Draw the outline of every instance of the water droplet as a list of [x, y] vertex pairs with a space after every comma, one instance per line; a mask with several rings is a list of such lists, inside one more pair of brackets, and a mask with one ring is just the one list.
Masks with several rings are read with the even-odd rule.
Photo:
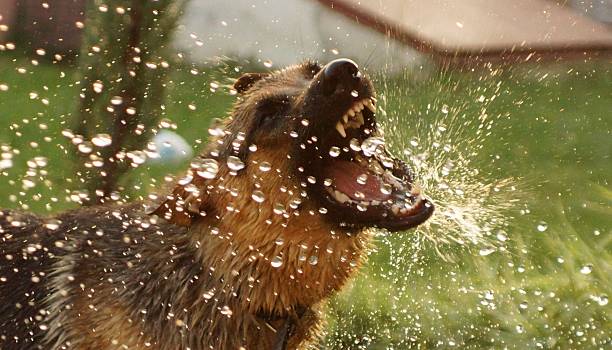
[[48, 164], [48, 160], [46, 157], [38, 156], [36, 157], [34, 157], [33, 160], [36, 166], [41, 168], [46, 166]]
[[61, 221], [57, 219], [50, 219], [46, 221], [44, 225], [47, 229], [52, 230], [56, 230], [60, 227]]
[[508, 238], [506, 234], [504, 231], [499, 231], [496, 236], [497, 239], [501, 242], [505, 242], [509, 239]]
[[273, 66], [273, 62], [271, 60], [267, 60], [263, 62], [264, 66], [268, 68], [271, 68]]
[[497, 249], [490, 247], [486, 247], [488, 248], [483, 248], [479, 250], [479, 255], [482, 256], [487, 256], [495, 252], [496, 250]]
[[540, 232], [543, 232], [547, 230], [548, 226], [548, 224], [546, 222], [542, 221], [540, 221], [537, 226], [537, 230]]
[[351, 91], [351, 96], [355, 97], [355, 98], [359, 96], [359, 95], [358, 91], [354, 90]]
[[392, 185], [385, 183], [383, 183], [380, 189], [381, 193], [387, 195], [392, 193], [393, 187]]
[[355, 139], [357, 138], [352, 138], [349, 145], [351, 150], [357, 152], [361, 151], [361, 146], [359, 140]]
[[228, 167], [232, 170], [234, 171], [238, 171], [244, 168], [245, 166], [241, 159], [235, 156], [229, 156], [227, 162]]
[[525, 332], [523, 331], [525, 331], [523, 326], [519, 324], [519, 326], [518, 324], [515, 328], [517, 333], [521, 334]]
[[368, 175], [366, 174], [362, 174], [357, 177], [356, 182], [361, 185], [365, 185], [367, 183]]
[[330, 156], [335, 158], [336, 157], [340, 155], [340, 148], [336, 146], [334, 146], [330, 148], [329, 153]]
[[214, 295], [214, 290], [210, 289], [212, 290], [206, 291], [208, 292], [203, 293], [203, 298], [207, 300], [211, 299]]
[[265, 196], [263, 192], [259, 190], [255, 190], [252, 194], [252, 199], [259, 203], [261, 203], [265, 200]]
[[200, 177], [207, 179], [214, 179], [218, 172], [219, 168], [218, 163], [215, 159], [210, 158], [206, 158], [201, 160], [201, 161], [196, 172]]
[[281, 245], [285, 244], [284, 243], [284, 238], [280, 237], [279, 237], [275, 240], [275, 244], [280, 246]]
[[524, 310], [528, 308], [528, 302], [526, 301], [524, 301], [520, 303], [519, 306], [520, 309]]
[[308, 182], [312, 184], [315, 184], [316, 182], [316, 178], [313, 176], [308, 176], [307, 179]]
[[377, 137], [370, 137], [365, 140], [361, 143], [361, 148], [364, 154], [365, 155], [369, 157], [377, 153], [378, 148], [384, 146], [385, 142], [383, 138]]
[[282, 258], [279, 256], [275, 256], [271, 261], [270, 263], [272, 267], [277, 268], [281, 267], [283, 263]]
[[103, 91], [104, 85], [102, 81], [98, 80], [96, 80], [92, 85], [94, 92], [99, 93], [100, 93]]
[[260, 171], [265, 172], [267, 172], [271, 170], [271, 164], [269, 162], [263, 161], [265, 162], [261, 162], [259, 166]]
[[113, 96], [110, 101], [112, 105], [121, 105], [123, 102], [123, 98], [120, 96]]
[[599, 236], [601, 235], [601, 231], [597, 229], [596, 228], [593, 232], [594, 236]]
[[81, 143], [77, 146], [78, 151], [86, 154], [91, 152], [92, 150], [92, 145], [90, 142], [86, 141]]
[[308, 260], [309, 264], [315, 266], [313, 265], [317, 265], [318, 261], [318, 257], [314, 255], [310, 256]]
[[279, 215], [283, 215], [281, 214], [285, 213], [285, 206], [281, 203], [276, 203], [274, 206], [273, 210], [274, 214]]
[[226, 305], [222, 307], [220, 311], [221, 313], [221, 314], [225, 315], [229, 317], [233, 314], [232, 310], [229, 308], [230, 307]]
[[607, 305], [609, 303], [609, 299], [607, 295], [602, 295], [598, 297], [597, 301], [598, 305], [603, 306]]
[[1, 159], [0, 162], [0, 170], [7, 169], [11, 168], [13, 166], [13, 162], [12, 159]]
[[146, 156], [145, 152], [138, 150], [130, 152], [129, 152], [125, 155], [131, 160], [134, 165], [138, 165], [143, 164], [146, 160]]
[[590, 274], [592, 272], [593, 266], [594, 265], [588, 264], [581, 267], [580, 272], [581, 273], [585, 275]]
[[96, 146], [101, 147], [105, 147], [111, 145], [112, 141], [111, 135], [104, 133], [100, 134], [98, 134], [93, 137], [91, 141]]

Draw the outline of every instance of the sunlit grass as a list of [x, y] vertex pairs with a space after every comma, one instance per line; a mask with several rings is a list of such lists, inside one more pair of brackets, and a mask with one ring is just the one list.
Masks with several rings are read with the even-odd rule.
[[[467, 208], [474, 227], [471, 232], [464, 224], [441, 221], [426, 230], [382, 236], [361, 275], [328, 306], [329, 322], [325, 343], [331, 348], [403, 349], [420, 345], [425, 348], [605, 348], [610, 342], [610, 307], [606, 300], [612, 292], [612, 175], [612, 95], [609, 84], [612, 79], [611, 68], [596, 63], [567, 66], [541, 67], [533, 66], [490, 73], [486, 71], [465, 74], [442, 72], [418, 79], [408, 72], [396, 77], [378, 76], [377, 84], [386, 115], [387, 137], [392, 150], [410, 161], [429, 151], [417, 175], [431, 177], [425, 188], [441, 208]], [[0, 91], [0, 144], [20, 151], [12, 158], [13, 166], [0, 171], [0, 206], [50, 213], [76, 206], [65, 198], [79, 186], [70, 159], [73, 151], [61, 131], [70, 127], [71, 113], [75, 111], [80, 86], [75, 82], [73, 70], [67, 66], [41, 64], [34, 67], [28, 59], [0, 56], [0, 84], [7, 84], [9, 91]], [[219, 68], [192, 71], [190, 66], [177, 66], [169, 82], [165, 117], [176, 124], [176, 131], [196, 148], [206, 140], [208, 124], [212, 118], [225, 116], [233, 98], [222, 92], [210, 92], [211, 81], [225, 84], [238, 73]], [[146, 166], [134, 170], [128, 182], [140, 188], [135, 197], [160, 184], [165, 173], [180, 173], [182, 166]], [[500, 194], [479, 206], [486, 184], [505, 183]], [[468, 191], [450, 196], [438, 188], [441, 178]], [[42, 155], [49, 163], [29, 176], [27, 161]], [[486, 234], [480, 239], [463, 245], [448, 237], [461, 238], [473, 232]], [[442, 175], [442, 169], [449, 159], [455, 162], [455, 171]], [[491, 244], [500, 249], [480, 255], [480, 249]], [[23, 184], [25, 178], [35, 180], [33, 188]], [[500, 242], [497, 235], [502, 228], [507, 239]], [[434, 141], [440, 141], [442, 147], [433, 149]], [[447, 143], [453, 152], [441, 151]], [[441, 251], [447, 259], [442, 259], [434, 247]]]

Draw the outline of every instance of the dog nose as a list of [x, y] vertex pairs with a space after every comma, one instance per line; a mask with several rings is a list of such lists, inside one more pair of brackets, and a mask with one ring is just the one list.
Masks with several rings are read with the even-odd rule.
[[324, 67], [323, 74], [323, 88], [325, 93], [329, 95], [336, 91], [339, 88], [350, 91], [358, 87], [358, 84], [361, 78], [361, 74], [356, 63], [349, 59], [343, 58], [341, 59], [337, 59], [330, 62]]

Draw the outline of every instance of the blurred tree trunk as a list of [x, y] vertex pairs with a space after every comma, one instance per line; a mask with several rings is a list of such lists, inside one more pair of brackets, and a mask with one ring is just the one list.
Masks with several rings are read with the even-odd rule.
[[144, 150], [162, 114], [165, 84], [168, 73], [171, 35], [183, 10], [187, 0], [97, 0], [88, 2], [83, 39], [79, 60], [80, 102], [74, 127], [79, 165], [79, 174], [89, 198], [84, 204], [102, 203], [117, 191], [120, 178], [131, 168], [142, 164], [145, 158]]

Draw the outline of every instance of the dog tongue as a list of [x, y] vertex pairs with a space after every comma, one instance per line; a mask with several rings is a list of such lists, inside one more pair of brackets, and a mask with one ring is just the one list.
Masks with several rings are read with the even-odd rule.
[[[336, 161], [326, 168], [326, 177], [331, 179], [335, 188], [347, 195], [353, 200], [372, 201], [372, 200], [383, 201], [387, 200], [391, 196], [381, 192], [382, 183], [377, 175], [369, 171], [365, 168], [353, 162], [347, 161]], [[364, 185], [362, 180], [358, 183], [358, 178], [364, 174], [368, 176]], [[357, 192], [363, 193], [364, 198], [359, 198], [354, 194]]]

